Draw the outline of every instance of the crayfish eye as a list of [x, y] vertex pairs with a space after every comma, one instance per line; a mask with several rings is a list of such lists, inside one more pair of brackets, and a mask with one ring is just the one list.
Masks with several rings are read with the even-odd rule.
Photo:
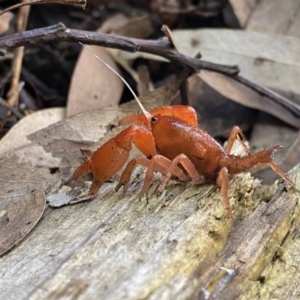
[[154, 115], [151, 119], [152, 124], [153, 123], [156, 122], [158, 118], [155, 116]]

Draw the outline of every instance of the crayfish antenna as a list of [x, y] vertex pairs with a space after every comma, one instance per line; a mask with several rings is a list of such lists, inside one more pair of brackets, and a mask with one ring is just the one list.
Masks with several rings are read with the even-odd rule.
[[87, 49], [87, 50], [91, 52], [94, 57], [99, 60], [114, 73], [121, 79], [130, 91], [134, 97], [143, 113], [148, 121], [150, 122], [152, 115], [146, 110], [137, 96], [133, 90], [124, 78], [115, 70], [108, 64], [98, 56], [91, 51], [88, 47], [80, 42], [78, 43]]

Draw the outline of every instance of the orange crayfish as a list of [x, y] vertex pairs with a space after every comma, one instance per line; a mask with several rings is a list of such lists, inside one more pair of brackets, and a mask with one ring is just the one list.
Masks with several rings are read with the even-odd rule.
[[[220, 144], [207, 133], [198, 127], [197, 115], [195, 110], [189, 106], [178, 105], [174, 106], [167, 106], [147, 111], [145, 109], [127, 82], [112, 68], [99, 57], [93, 55], [104, 64], [122, 80], [134, 96], [143, 113], [126, 117], [119, 121], [119, 125], [130, 123], [138, 123], [127, 128], [108, 141], [95, 151], [90, 158], [76, 169], [72, 178], [76, 180], [81, 175], [92, 172], [93, 180], [88, 194], [95, 194], [104, 182], [108, 180], [122, 168], [128, 159], [133, 141], [136, 146], [145, 156], [132, 159], [127, 165], [116, 188], [117, 192], [122, 185], [126, 189], [128, 183], [134, 167], [139, 164], [148, 168], [142, 189], [142, 193], [147, 195], [154, 171], [160, 172], [164, 176], [158, 188], [158, 193], [162, 191], [172, 176], [182, 181], [192, 180], [196, 184], [217, 184], [221, 189], [224, 204], [227, 211], [227, 217], [233, 217], [228, 200], [228, 185], [229, 177], [248, 170], [256, 166], [268, 165], [294, 189], [294, 184], [273, 160], [273, 153], [282, 147], [278, 145], [258, 152], [251, 155], [240, 136], [242, 132], [236, 125], [232, 130], [227, 145], [224, 150]], [[249, 155], [242, 157], [230, 154], [235, 139], [238, 139]]]
[[195, 110], [188, 106], [177, 105], [163, 107], [147, 111], [141, 106], [143, 113], [126, 117], [121, 120], [118, 124], [137, 123], [122, 131], [95, 151], [90, 159], [85, 162], [75, 170], [73, 177], [75, 179], [84, 174], [89, 172], [93, 173], [93, 180], [88, 194], [95, 194], [104, 182], [108, 180], [125, 165], [132, 147], [132, 141], [144, 155], [130, 161], [123, 172], [119, 183], [116, 188], [116, 192], [123, 185], [125, 190], [135, 165], [144, 165], [147, 169], [142, 192], [147, 194], [153, 176], [153, 172], [157, 171], [163, 173], [163, 178], [158, 188], [158, 192], [162, 191], [172, 176], [183, 181], [191, 180], [196, 184], [215, 184], [221, 188], [222, 195], [228, 218], [233, 216], [231, 211], [228, 199], [228, 181], [231, 176], [249, 170], [255, 166], [268, 165], [294, 189], [294, 183], [290, 180], [273, 160], [273, 153], [282, 147], [278, 145], [243, 157], [230, 154], [234, 140], [238, 139], [246, 150], [247, 148], [240, 137], [241, 131], [236, 125], [232, 130], [227, 145], [224, 150], [220, 144], [207, 133], [197, 127], [197, 116]]

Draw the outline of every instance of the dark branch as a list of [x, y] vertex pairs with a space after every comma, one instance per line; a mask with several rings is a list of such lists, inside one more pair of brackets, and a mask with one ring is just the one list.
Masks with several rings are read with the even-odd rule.
[[58, 4], [67, 6], [71, 6], [79, 8], [85, 9], [86, 5], [86, 0], [32, 0], [29, 2], [24, 2], [11, 6], [4, 10], [0, 12], [0, 16], [4, 14], [9, 11], [25, 6], [31, 5], [50, 4]]
[[241, 83], [247, 86], [255, 91], [259, 94], [263, 96], [266, 96], [292, 113], [295, 117], [300, 117], [300, 106], [289, 99], [270, 89], [262, 86], [246, 78], [241, 75], [236, 75], [232, 77], [232, 78]]
[[235, 66], [228, 66], [211, 63], [188, 57], [179, 53], [175, 50], [171, 49], [169, 42], [166, 38], [155, 40], [144, 40], [106, 34], [72, 29], [68, 29], [61, 23], [56, 25], [44, 28], [27, 31], [0, 38], [0, 55], [4, 55], [8, 50], [23, 46], [35, 45], [41, 43], [45, 43], [53, 41], [58, 41], [81, 42], [85, 44], [97, 45], [111, 48], [115, 48], [130, 52], [138, 52], [136, 51], [157, 55], [163, 57], [172, 62], [185, 66], [187, 66], [195, 70], [204, 69], [223, 73], [232, 75], [238, 73], [239, 69]]
[[172, 48], [167, 37], [156, 40], [149, 40], [137, 39], [93, 32], [71, 29], [66, 28], [64, 24], [60, 23], [56, 25], [44, 28], [27, 31], [0, 38], [0, 55], [4, 56], [7, 51], [22, 46], [27, 46], [56, 41], [83, 42], [84, 44], [97, 45], [105, 47], [114, 48], [130, 52], [140, 52], [152, 54], [162, 57], [179, 66], [187, 67], [195, 71], [203, 69], [220, 73], [222, 73], [247, 86], [254, 90], [260, 94], [265, 96], [284, 107], [296, 117], [300, 117], [300, 110], [299, 106], [288, 99], [274, 92], [238, 75], [239, 71], [238, 66], [229, 66], [212, 63], [201, 60], [184, 55]]

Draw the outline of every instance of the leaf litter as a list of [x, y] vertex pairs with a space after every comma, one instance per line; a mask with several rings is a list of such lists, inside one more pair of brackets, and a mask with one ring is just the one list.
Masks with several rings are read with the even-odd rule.
[[[95, 57], [90, 53], [93, 53], [101, 58], [116, 70], [120, 71], [110, 54], [107, 48], [94, 46], [90, 46], [90, 49], [83, 48], [80, 55], [73, 73], [68, 97], [67, 112], [67, 117], [88, 110], [100, 108], [109, 105], [119, 104], [123, 89], [123, 82], [118, 79], [106, 66], [101, 63], [97, 63]], [[100, 33], [106, 33], [110, 32], [126, 23], [128, 19], [121, 15], [117, 15], [107, 20], [97, 31]]]
[[0, 217], [0, 256], [4, 254], [18, 244], [23, 238], [27, 236], [29, 232], [33, 229], [42, 216], [44, 212], [46, 204], [46, 201], [44, 193], [42, 190], [38, 190], [22, 195], [21, 199], [15, 199], [9, 203], [5, 214]]
[[[103, 81], [109, 73], [104, 70], [101, 74], [92, 73], [91, 68], [102, 64], [95, 63], [94, 57], [83, 62], [78, 62], [78, 75], [73, 74], [73, 81], [77, 80], [76, 76], [83, 77], [75, 84], [75, 91], [71, 88], [69, 96], [73, 94], [78, 97], [76, 101], [81, 108], [76, 111], [75, 104], [70, 99], [68, 106], [69, 114], [75, 114], [85, 107], [93, 110], [65, 120], [33, 134], [28, 138], [33, 142], [27, 146], [39, 144], [55, 158], [60, 158], [54, 167], [59, 170], [53, 171], [46, 167], [34, 167], [31, 163], [20, 160], [21, 156], [17, 151], [5, 154], [1, 159], [1, 167], [6, 173], [0, 186], [4, 185], [1, 207], [3, 214], [1, 221], [2, 226], [6, 216], [10, 215], [10, 221], [14, 221], [11, 214], [18, 212], [25, 223], [27, 216], [26, 208], [18, 210], [9, 204], [20, 200], [20, 194], [28, 203], [41, 202], [34, 199], [42, 195], [32, 196], [32, 191], [40, 189], [47, 192], [61, 181], [65, 182], [69, 180], [74, 169], [82, 161], [81, 148], [88, 148], [94, 150], [107, 139], [115, 134], [115, 127], [119, 119], [126, 115], [137, 111], [135, 103], [128, 103], [120, 107], [116, 106], [105, 107], [98, 111], [84, 101], [88, 98], [93, 98], [94, 94], [90, 97], [87, 93], [98, 90], [105, 84], [104, 90], [109, 92], [105, 102], [102, 97], [100, 105], [118, 103], [122, 88], [117, 88], [114, 82], [110, 85]], [[299, 87], [293, 79], [299, 73], [297, 52], [300, 47], [294, 39], [245, 32], [241, 33], [228, 30], [214, 30], [190, 30], [174, 31], [174, 38], [181, 52], [191, 55], [200, 50], [204, 59], [215, 61], [219, 63], [238, 63], [243, 73], [253, 75], [256, 81], [288, 94], [292, 92], [296, 101], [299, 96]], [[210, 84], [223, 95], [231, 99], [237, 94], [237, 101], [245, 105], [263, 110], [262, 99], [256, 94], [247, 95], [248, 91], [239, 92], [239, 87], [226, 91], [229, 79], [224, 84], [212, 74], [210, 80], [206, 70], [206, 77], [203, 71], [198, 76], [203, 81]], [[162, 87], [163, 88], [145, 96], [146, 107], [151, 108], [169, 103], [178, 97], [179, 82]], [[52, 193], [47, 196], [51, 206], [59, 207], [69, 203], [74, 195], [69, 195], [67, 190], [62, 189]], [[274, 107], [272, 102], [272, 111], [268, 111], [290, 124], [298, 128], [299, 126], [298, 120], [292, 118], [280, 107]], [[128, 65], [130, 73], [135, 72], [130, 63], [118, 53], [118, 60], [123, 66]], [[17, 244], [22, 239], [11, 238], [5, 251]], [[289, 50], [282, 53], [271, 51], [274, 43], [278, 49], [282, 47]], [[90, 87], [86, 86], [86, 77], [92, 78], [97, 77]], [[40, 216], [37, 212], [34, 220], [30, 219], [31, 224], [36, 224]], [[103, 49], [99, 56], [105, 56], [109, 60], [107, 49]], [[35, 209], [40, 212], [44, 210], [40, 204]], [[32, 228], [24, 231], [23, 239]], [[253, 98], [257, 102], [256, 106], [252, 105]], [[149, 57], [139, 54], [134, 57]], [[277, 80], [272, 80], [272, 76], [277, 76]], [[230, 46], [235, 52], [227, 50]], [[281, 76], [285, 70], [285, 76]], [[29, 208], [32, 204], [26, 204]], [[203, 93], [203, 98], [207, 94]], [[87, 66], [86, 70], [82, 69]], [[101, 91], [98, 95], [102, 95]]]

